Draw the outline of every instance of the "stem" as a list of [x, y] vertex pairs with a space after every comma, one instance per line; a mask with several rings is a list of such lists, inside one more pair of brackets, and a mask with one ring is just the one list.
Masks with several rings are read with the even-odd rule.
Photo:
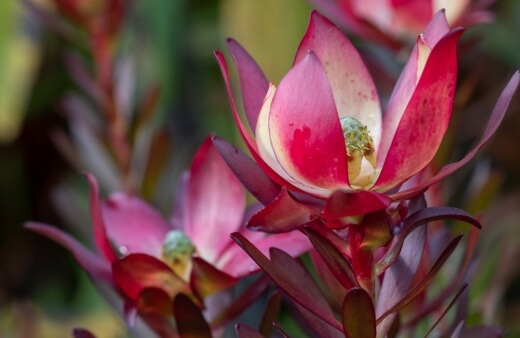
[[349, 242], [352, 256], [351, 263], [353, 271], [360, 286], [370, 295], [373, 300], [374, 297], [374, 262], [373, 251], [369, 248], [360, 246], [362, 245], [364, 235], [362, 226], [358, 225], [352, 225], [349, 229], [347, 240]]

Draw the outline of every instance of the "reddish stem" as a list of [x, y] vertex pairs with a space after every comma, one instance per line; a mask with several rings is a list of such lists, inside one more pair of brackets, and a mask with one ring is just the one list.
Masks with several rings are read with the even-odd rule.
[[353, 271], [361, 287], [373, 298], [374, 296], [374, 259], [372, 250], [366, 247], [362, 247], [363, 237], [364, 237], [363, 226], [357, 225], [352, 225], [349, 229], [347, 240], [349, 242], [352, 256], [351, 263]]

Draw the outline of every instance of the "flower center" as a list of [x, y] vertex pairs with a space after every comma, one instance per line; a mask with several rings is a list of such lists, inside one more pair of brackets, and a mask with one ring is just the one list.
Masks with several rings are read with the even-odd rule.
[[172, 230], [167, 233], [162, 245], [162, 256], [164, 261], [173, 269], [176, 274], [185, 279], [188, 277], [191, 258], [195, 250], [195, 248], [189, 238], [180, 230]]
[[346, 116], [341, 118], [340, 121], [344, 137], [346, 147], [348, 166], [348, 176], [351, 183], [360, 175], [362, 167], [363, 159], [366, 159], [375, 170], [376, 165], [375, 146], [372, 138], [366, 125], [363, 124], [355, 118]]

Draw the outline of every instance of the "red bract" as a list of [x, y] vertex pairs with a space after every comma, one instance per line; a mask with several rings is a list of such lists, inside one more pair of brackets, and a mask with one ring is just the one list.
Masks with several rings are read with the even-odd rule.
[[[311, 15], [310, 23], [297, 51], [293, 67], [280, 82], [278, 88], [269, 83], [258, 66], [247, 52], [234, 40], [228, 40], [228, 47], [237, 65], [246, 115], [254, 135], [250, 134], [238, 115], [230, 89], [227, 65], [222, 53], [215, 52], [227, 86], [233, 112], [241, 134], [258, 165], [274, 182], [291, 190], [327, 200], [323, 216], [330, 220], [386, 208], [393, 201], [410, 198], [420, 193], [471, 159], [476, 151], [488, 140], [500, 122], [518, 84], [518, 73], [514, 76], [497, 104], [481, 142], [463, 159], [446, 167], [427, 181], [408, 185], [404, 191], [386, 196], [381, 194], [394, 190], [429, 164], [438, 149], [449, 123], [457, 75], [456, 43], [463, 31], [460, 27], [450, 30], [443, 10], [437, 14], [419, 37], [390, 99], [383, 118], [374, 84], [358, 53], [345, 36], [330, 21], [314, 11]], [[219, 150], [248, 188], [254, 185], [244, 179], [249, 166], [220, 143]], [[364, 206], [361, 213], [354, 205]]]
[[[114, 193], [105, 202], [99, 199], [97, 182], [92, 175], [86, 174], [90, 187], [90, 207], [96, 246], [103, 258], [85, 249], [70, 236], [52, 227], [43, 224], [29, 223], [27, 227], [55, 240], [70, 250], [84, 269], [95, 277], [114, 282], [129, 299], [137, 301], [144, 290], [151, 288], [162, 289], [171, 300], [178, 292], [191, 293], [203, 297], [233, 285], [238, 278], [258, 270], [257, 265], [230, 239], [229, 234], [235, 231], [243, 233], [264, 252], [273, 247], [290, 244], [290, 252], [295, 255], [304, 252], [310, 245], [303, 234], [297, 233], [269, 236], [263, 233], [255, 233], [243, 228], [243, 220], [245, 205], [245, 195], [241, 184], [222, 159], [208, 138], [196, 154], [189, 170], [184, 175], [177, 195], [179, 202], [171, 222], [164, 219], [159, 212], [137, 197], [126, 193]], [[107, 273], [111, 264], [112, 274]]]
[[316, 7], [324, 11], [340, 25], [349, 31], [366, 39], [385, 44], [390, 47], [399, 47], [399, 40], [414, 39], [422, 30], [439, 10], [445, 9], [447, 18], [450, 24], [462, 24], [467, 25], [493, 21], [493, 15], [485, 9], [493, 0], [476, 1], [470, 0], [374, 0], [337, 0], [333, 1], [323, 0], [310, 0]]

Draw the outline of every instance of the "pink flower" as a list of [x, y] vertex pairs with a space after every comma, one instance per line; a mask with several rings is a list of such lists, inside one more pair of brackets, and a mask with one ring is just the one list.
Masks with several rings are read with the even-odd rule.
[[399, 44], [399, 40], [414, 39], [420, 33], [438, 11], [444, 9], [450, 25], [467, 25], [493, 21], [493, 15], [485, 9], [492, 1], [454, 0], [338, 0], [333, 1], [325, 0], [312, 0], [316, 7], [322, 10], [332, 18], [341, 26], [354, 34], [394, 47]]
[[321, 198], [327, 198], [336, 190], [385, 192], [399, 185], [424, 168], [434, 156], [446, 131], [450, 117], [457, 74], [456, 43], [463, 29], [449, 30], [445, 16], [441, 11], [420, 36], [390, 100], [383, 118], [377, 93], [370, 75], [356, 50], [338, 28], [317, 12], [313, 12], [308, 28], [299, 46], [292, 69], [288, 72], [277, 87], [267, 82], [254, 62], [236, 42], [230, 40], [228, 46], [237, 64], [240, 76], [245, 108], [251, 128], [255, 131], [255, 140], [250, 136], [235, 113], [236, 120], [245, 140], [257, 161], [273, 180], [282, 185]]
[[86, 174], [90, 187], [90, 205], [96, 245], [102, 257], [87, 250], [68, 235], [50, 226], [29, 222], [28, 228], [52, 238], [70, 250], [84, 269], [95, 277], [112, 282], [131, 300], [137, 300], [142, 292], [148, 288], [162, 289], [172, 299], [178, 292], [191, 293], [203, 297], [233, 285], [241, 277], [256, 271], [258, 267], [250, 257], [233, 243], [229, 235], [236, 230], [244, 234], [266, 253], [270, 247], [283, 246], [296, 256], [311, 247], [306, 237], [300, 233], [267, 236], [263, 233], [253, 232], [244, 228], [245, 195], [242, 185], [230, 170], [208, 137], [195, 156], [190, 169], [184, 174], [177, 195], [178, 201], [173, 220], [168, 221], [156, 210], [138, 197], [125, 193], [113, 193], [104, 202], [99, 199], [97, 182], [92, 175]]
[[[384, 115], [381, 110], [376, 88], [360, 56], [347, 38], [326, 18], [315, 11], [311, 14], [310, 23], [297, 51], [293, 66], [277, 87], [269, 82], [253, 59], [236, 41], [229, 39], [228, 46], [238, 70], [245, 113], [253, 136], [239, 117], [231, 91], [227, 63], [221, 51], [215, 54], [226, 84], [233, 113], [241, 135], [257, 164], [252, 165], [245, 156], [221, 139], [213, 139], [220, 152], [243, 183], [266, 207], [248, 222], [256, 229], [272, 232], [290, 231], [322, 215], [329, 227], [344, 227], [343, 221], [336, 224], [337, 220], [386, 208], [393, 202], [412, 198], [467, 163], [495, 132], [505, 113], [518, 84], [520, 75], [515, 73], [499, 99], [491, 115], [481, 140], [465, 157], [440, 169], [436, 174], [424, 181], [408, 180], [428, 165], [436, 153], [446, 131], [450, 118], [457, 76], [456, 44], [463, 31], [460, 27], [450, 30], [443, 10], [436, 15], [418, 38], [415, 46], [390, 98]], [[262, 171], [268, 176], [258, 183], [249, 176], [259, 177]], [[292, 213], [283, 213], [289, 207]]]

